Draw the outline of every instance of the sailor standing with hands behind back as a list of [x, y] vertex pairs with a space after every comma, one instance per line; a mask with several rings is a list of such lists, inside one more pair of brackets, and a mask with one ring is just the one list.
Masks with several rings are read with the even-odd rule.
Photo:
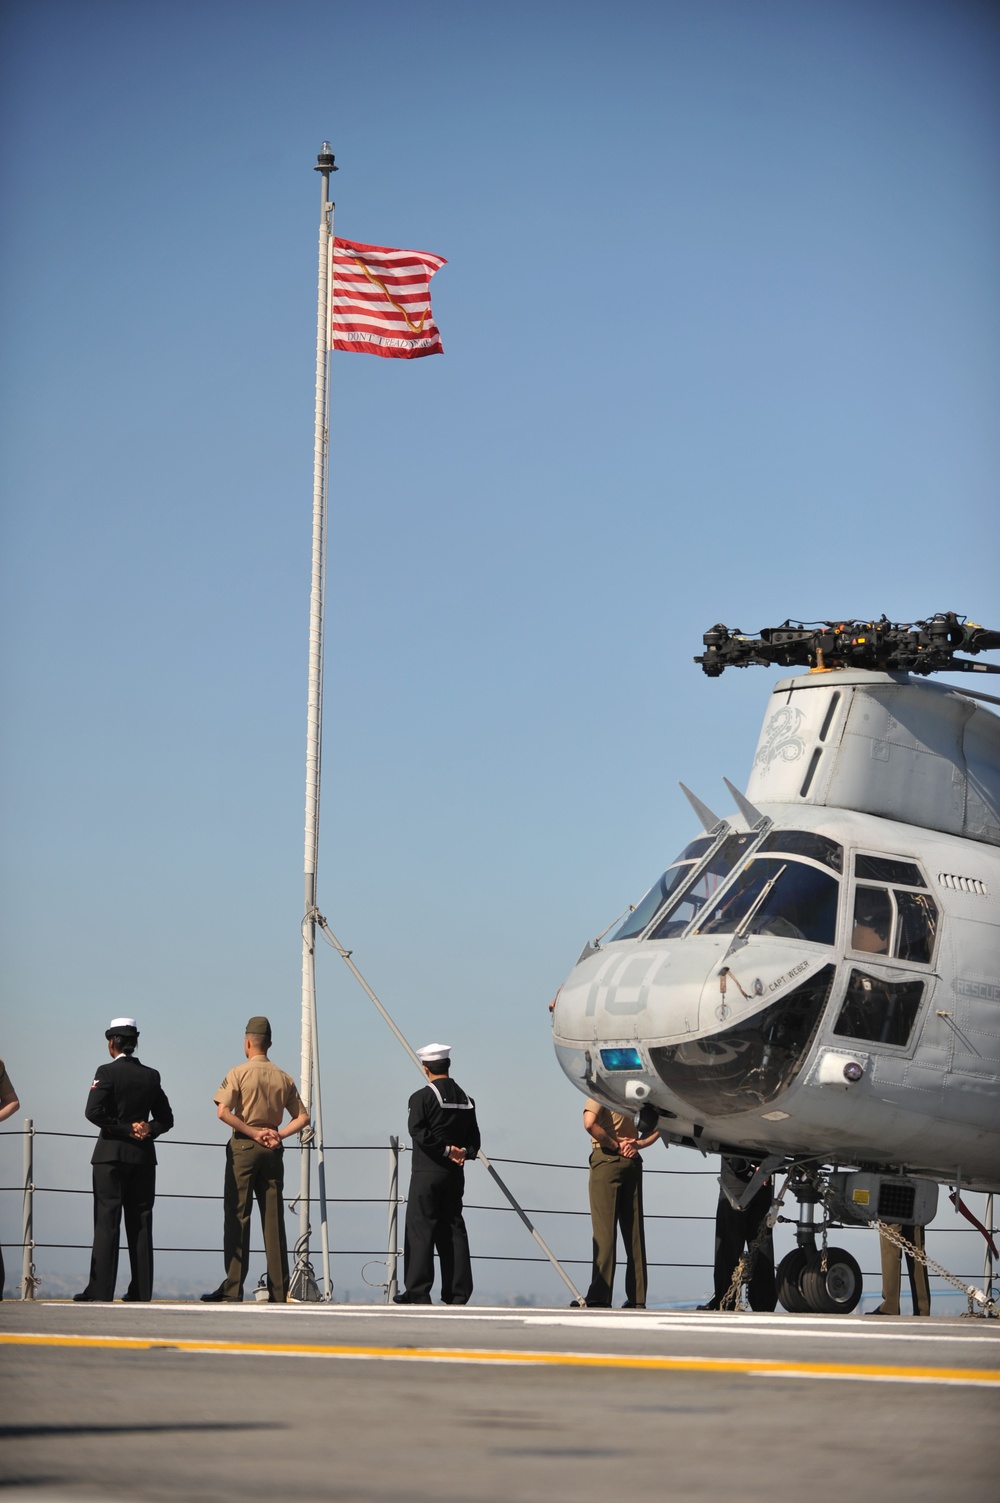
[[625, 1309], [646, 1309], [647, 1261], [644, 1234], [642, 1173], [644, 1165], [639, 1151], [659, 1141], [658, 1131], [640, 1138], [638, 1124], [633, 1116], [613, 1111], [594, 1098], [588, 1097], [583, 1110], [583, 1125], [591, 1140], [589, 1191], [593, 1236], [592, 1278], [584, 1301], [588, 1308], [611, 1308], [615, 1273], [618, 1231], [620, 1227], [626, 1252]]
[[464, 1164], [479, 1155], [480, 1137], [474, 1102], [450, 1077], [450, 1045], [433, 1043], [416, 1051], [428, 1083], [409, 1099], [408, 1129], [412, 1140], [412, 1166], [406, 1210], [404, 1250], [405, 1290], [394, 1297], [397, 1304], [431, 1304], [435, 1247], [440, 1261], [442, 1302], [451, 1305], [467, 1305], [473, 1289], [469, 1242], [463, 1216]]
[[110, 1060], [97, 1068], [84, 1115], [101, 1130], [93, 1154], [94, 1236], [89, 1280], [85, 1289], [73, 1297], [76, 1302], [113, 1301], [118, 1269], [120, 1230], [123, 1212], [131, 1267], [131, 1281], [122, 1299], [127, 1302], [148, 1302], [152, 1299], [153, 1269], [152, 1214], [155, 1195], [156, 1157], [154, 1139], [173, 1127], [174, 1119], [157, 1071], [140, 1063], [134, 1056], [139, 1034], [134, 1017], [114, 1018], [105, 1033]]
[[[289, 1277], [283, 1196], [283, 1141], [309, 1125], [309, 1117], [292, 1078], [267, 1057], [273, 1039], [269, 1018], [259, 1015], [249, 1018], [244, 1035], [244, 1062], [229, 1070], [214, 1097], [218, 1118], [233, 1130], [225, 1153], [223, 1252], [226, 1276], [218, 1288], [201, 1296], [203, 1302], [241, 1302], [249, 1266], [252, 1212], [255, 1199], [262, 1219], [270, 1302], [287, 1302]], [[292, 1120], [283, 1122], [286, 1111]]]

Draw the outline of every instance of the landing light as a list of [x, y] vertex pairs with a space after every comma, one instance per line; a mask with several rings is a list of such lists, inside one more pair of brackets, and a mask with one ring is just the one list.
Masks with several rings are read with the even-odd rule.
[[601, 1059], [605, 1069], [609, 1071], [642, 1071], [643, 1067], [642, 1057], [636, 1048], [602, 1048], [600, 1051]]
[[847, 1061], [843, 1068], [843, 1074], [846, 1080], [853, 1083], [859, 1081], [862, 1077], [864, 1072], [863, 1067], [858, 1061]]

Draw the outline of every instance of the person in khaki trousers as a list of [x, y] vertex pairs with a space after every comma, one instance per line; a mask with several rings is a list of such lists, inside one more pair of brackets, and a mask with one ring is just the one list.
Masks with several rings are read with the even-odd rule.
[[[880, 1233], [880, 1246], [882, 1281], [882, 1303], [869, 1314], [900, 1316], [900, 1301], [902, 1249]], [[927, 1267], [907, 1252], [906, 1261], [914, 1316], [930, 1316], [931, 1303]], [[894, 1224], [889, 1229], [905, 1238], [921, 1251], [925, 1250], [924, 1227]]]
[[644, 1234], [642, 1191], [642, 1160], [638, 1152], [658, 1140], [658, 1132], [639, 1140], [636, 1120], [628, 1114], [614, 1112], [593, 1098], [587, 1098], [583, 1114], [584, 1127], [591, 1139], [589, 1193], [593, 1235], [593, 1273], [585, 1301], [588, 1308], [609, 1308], [612, 1303], [618, 1232], [620, 1226], [626, 1251], [625, 1308], [645, 1309], [647, 1268]]
[[[287, 1301], [289, 1278], [283, 1199], [283, 1139], [307, 1127], [309, 1119], [292, 1078], [267, 1058], [272, 1036], [268, 1018], [255, 1015], [247, 1024], [244, 1042], [245, 1061], [228, 1072], [214, 1098], [219, 1118], [234, 1131], [227, 1148], [224, 1190], [224, 1247], [225, 1279], [217, 1289], [200, 1297], [206, 1302], [240, 1302], [248, 1271], [252, 1212], [255, 1198], [262, 1217], [270, 1302]], [[286, 1110], [292, 1120], [282, 1125]]]

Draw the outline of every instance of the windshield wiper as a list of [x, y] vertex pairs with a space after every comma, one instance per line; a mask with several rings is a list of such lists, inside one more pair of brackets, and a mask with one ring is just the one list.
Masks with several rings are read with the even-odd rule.
[[778, 870], [766, 883], [744, 918], [734, 931], [734, 937], [741, 938], [745, 936], [753, 920], [780, 878], [788, 868], [785, 862]]

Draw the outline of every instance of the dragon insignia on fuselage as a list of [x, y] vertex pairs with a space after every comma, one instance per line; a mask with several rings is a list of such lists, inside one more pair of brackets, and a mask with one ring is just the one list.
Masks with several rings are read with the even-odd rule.
[[803, 719], [803, 711], [785, 705], [770, 717], [764, 732], [765, 741], [755, 756], [755, 765], [763, 777], [775, 761], [794, 762], [802, 756], [805, 748], [803, 738], [797, 734]]

